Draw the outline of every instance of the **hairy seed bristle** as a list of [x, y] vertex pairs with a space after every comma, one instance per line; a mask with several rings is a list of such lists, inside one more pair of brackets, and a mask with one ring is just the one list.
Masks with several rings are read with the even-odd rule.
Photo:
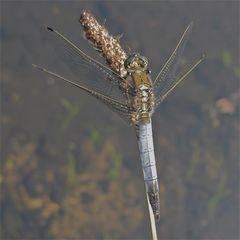
[[126, 60], [127, 56], [127, 55], [120, 45], [120, 41], [119, 37], [114, 37], [110, 35], [108, 31], [103, 25], [99, 24], [95, 17], [88, 11], [83, 11], [79, 20], [79, 21], [83, 27], [85, 37], [94, 47], [101, 55], [103, 57], [104, 57], [107, 63], [113, 71], [117, 73], [122, 76], [126, 76], [126, 71], [124, 67], [124, 61]]

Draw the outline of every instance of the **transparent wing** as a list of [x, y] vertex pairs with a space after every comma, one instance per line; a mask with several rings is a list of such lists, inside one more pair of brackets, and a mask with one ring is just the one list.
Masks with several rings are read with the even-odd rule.
[[[57, 31], [51, 28], [47, 27], [42, 29], [42, 35], [57, 55], [57, 61], [63, 63], [70, 69], [68, 78], [77, 80], [77, 83], [79, 83], [83, 86], [93, 90], [109, 97], [111, 97], [125, 104], [127, 100], [127, 94], [128, 88], [131, 88], [130, 84], [126, 80], [116, 73], [109, 68], [92, 58], [84, 52], [69, 40], [63, 35]], [[61, 69], [56, 71], [62, 75], [66, 74]], [[89, 73], [94, 76], [91, 78], [85, 76], [89, 76]], [[123, 85], [127, 86], [127, 88], [122, 88]]]
[[[182, 54], [187, 41], [189, 38], [193, 24], [191, 23], [190, 23], [185, 31], [182, 36], [175, 49], [168, 60], [159, 73], [154, 81], [153, 85], [153, 89], [155, 97], [156, 102], [155, 105], [155, 109], [164, 99], [175, 87], [183, 78], [182, 77], [178, 78], [176, 77], [176, 73], [178, 65], [181, 59]], [[187, 71], [187, 72], [187, 75], [191, 72]], [[183, 73], [184, 78], [187, 77]]]
[[88, 88], [74, 82], [58, 74], [48, 70], [40, 66], [33, 64], [33, 68], [34, 67], [52, 76], [57, 79], [59, 79], [71, 84], [72, 85], [77, 87], [86, 92], [90, 95], [95, 97], [95, 98], [99, 100], [110, 108], [110, 109], [119, 114], [122, 119], [131, 124], [131, 111], [132, 111], [131, 107], [116, 100], [102, 94], [93, 90], [89, 89]]
[[201, 63], [205, 56], [203, 54], [202, 57], [198, 60], [184, 73], [178, 78], [175, 78], [175, 80], [169, 87], [165, 93], [160, 96], [162, 97], [157, 98], [155, 101], [155, 108], [172, 92], [175, 87], [191, 73], [197, 66]]

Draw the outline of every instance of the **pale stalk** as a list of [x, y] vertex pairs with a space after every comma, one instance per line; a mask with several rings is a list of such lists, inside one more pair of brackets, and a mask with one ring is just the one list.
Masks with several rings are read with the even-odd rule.
[[158, 239], [157, 236], [156, 227], [155, 218], [153, 212], [148, 196], [147, 191], [146, 193], [148, 205], [149, 214], [150, 218], [151, 230], [152, 234], [152, 238], [153, 240], [157, 240]]

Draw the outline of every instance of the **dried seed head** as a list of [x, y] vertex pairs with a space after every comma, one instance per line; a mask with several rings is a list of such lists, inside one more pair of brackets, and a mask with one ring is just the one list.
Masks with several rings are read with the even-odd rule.
[[124, 62], [127, 58], [127, 55], [120, 45], [120, 38], [111, 36], [106, 28], [98, 23], [95, 17], [88, 11], [83, 11], [79, 20], [79, 21], [83, 27], [85, 37], [104, 58], [111, 69], [123, 77], [126, 76], [127, 73], [124, 67]]

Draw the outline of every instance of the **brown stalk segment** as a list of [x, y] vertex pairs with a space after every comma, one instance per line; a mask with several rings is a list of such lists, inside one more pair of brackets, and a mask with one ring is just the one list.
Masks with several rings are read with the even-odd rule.
[[126, 71], [124, 67], [124, 61], [126, 60], [127, 56], [127, 55], [120, 45], [120, 43], [119, 38], [111, 36], [108, 31], [104, 26], [99, 24], [95, 17], [88, 11], [83, 11], [79, 20], [83, 28], [85, 37], [94, 47], [105, 59], [107, 63], [113, 71], [117, 73], [123, 77], [126, 76]]

